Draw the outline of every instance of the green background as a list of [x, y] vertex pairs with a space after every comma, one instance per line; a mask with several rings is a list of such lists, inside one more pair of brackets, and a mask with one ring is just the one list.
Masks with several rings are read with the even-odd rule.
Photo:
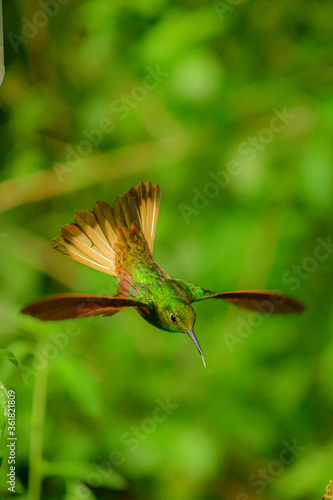
[[[0, 360], [0, 380], [17, 394], [17, 491], [30, 500], [141, 499], [307, 500], [321, 498], [333, 473], [333, 325], [332, 252], [316, 254], [320, 239], [330, 242], [332, 231], [332, 138], [333, 126], [332, 61], [333, 3], [321, 1], [230, 1], [223, 2], [150, 0], [14, 1], [4, 7], [6, 76], [0, 91], [0, 218], [1, 347], [13, 352], [24, 368], [24, 378], [7, 359]], [[261, 319], [215, 300], [197, 303], [196, 333], [206, 356], [206, 370], [189, 338], [156, 330], [130, 309], [113, 317], [45, 324], [19, 314], [20, 308], [32, 301], [56, 292], [115, 293], [114, 279], [72, 261], [52, 250], [50, 240], [59, 234], [60, 226], [73, 221], [76, 210], [91, 209], [96, 200], [112, 201], [143, 179], [161, 185], [162, 201], [154, 251], [155, 258], [168, 273], [217, 291], [268, 287], [292, 294], [309, 305], [305, 315]], [[4, 460], [0, 474], [2, 496], [6, 498], [7, 449], [2, 441]], [[272, 118], [285, 110], [289, 118], [279, 131], [272, 131]], [[157, 400], [173, 404], [169, 415], [158, 408]], [[153, 71], [160, 72], [155, 89], [148, 75]], [[223, 185], [211, 184], [214, 173], [224, 179]], [[291, 455], [287, 448], [296, 443], [300, 450]], [[98, 132], [106, 123], [111, 130]]]

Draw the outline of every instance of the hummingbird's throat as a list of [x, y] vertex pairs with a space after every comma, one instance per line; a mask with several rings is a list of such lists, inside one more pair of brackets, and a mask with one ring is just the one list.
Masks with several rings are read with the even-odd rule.
[[188, 335], [190, 336], [197, 348], [202, 358], [203, 363], [206, 368], [206, 366], [205, 359], [200, 345], [195, 335], [193, 330], [189, 330], [188, 332], [187, 330]]

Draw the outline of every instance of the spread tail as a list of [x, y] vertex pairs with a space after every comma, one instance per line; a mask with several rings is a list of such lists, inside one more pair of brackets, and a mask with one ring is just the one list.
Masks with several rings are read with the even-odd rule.
[[149, 182], [140, 182], [135, 188], [131, 188], [125, 195], [118, 196], [112, 207], [108, 202], [98, 201], [94, 204], [93, 211], [80, 211], [75, 214], [75, 223], [67, 224], [61, 228], [61, 235], [51, 240], [54, 248], [75, 260], [110, 275], [117, 276], [115, 262], [115, 245], [119, 239], [118, 233], [121, 228], [131, 229], [133, 222], [138, 230], [142, 232], [147, 242], [149, 250], [152, 254], [160, 203], [160, 188], [158, 184], [153, 185]]

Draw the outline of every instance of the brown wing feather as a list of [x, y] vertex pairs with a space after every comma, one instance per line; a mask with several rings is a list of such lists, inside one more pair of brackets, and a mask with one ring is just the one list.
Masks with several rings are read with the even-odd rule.
[[245, 309], [261, 312], [265, 314], [278, 314], [302, 312], [306, 309], [300, 302], [288, 296], [281, 293], [262, 290], [245, 290], [243, 291], [227, 292], [211, 295], [212, 298], [220, 298], [225, 300], [228, 302]]
[[112, 297], [101, 296], [85, 294], [75, 294], [65, 293], [52, 296], [33, 303], [23, 308], [21, 312], [44, 321], [51, 321], [63, 320], [73, 318], [86, 317], [100, 315], [112, 315], [126, 307], [138, 306], [141, 302], [116, 296]]

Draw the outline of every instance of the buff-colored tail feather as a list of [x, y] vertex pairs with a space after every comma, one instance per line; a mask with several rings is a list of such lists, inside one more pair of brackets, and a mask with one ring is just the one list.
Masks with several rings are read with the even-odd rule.
[[77, 261], [102, 272], [116, 276], [115, 259], [115, 247], [119, 237], [118, 231], [122, 228], [130, 229], [133, 222], [139, 232], [141, 230], [147, 242], [150, 251], [152, 254], [160, 203], [160, 189], [157, 184], [153, 186], [150, 182], [141, 182], [135, 188], [131, 188], [125, 195], [117, 197], [112, 207], [108, 202], [96, 201], [93, 211], [80, 211], [75, 214], [75, 223], [68, 224], [61, 228], [61, 236], [53, 239], [54, 248]]

